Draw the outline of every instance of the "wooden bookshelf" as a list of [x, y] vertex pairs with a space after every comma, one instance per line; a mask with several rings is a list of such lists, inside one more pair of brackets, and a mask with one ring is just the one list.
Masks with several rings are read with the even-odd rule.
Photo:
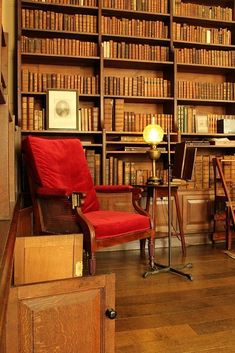
[[[186, 140], [198, 146], [196, 171], [193, 180], [182, 189], [181, 206], [187, 210], [190, 208], [191, 219], [183, 220], [188, 232], [211, 230], [210, 215], [210, 205], [213, 199], [210, 171], [210, 159], [213, 154], [234, 154], [232, 145], [227, 151], [223, 146], [199, 145], [203, 141], [215, 137], [222, 137], [217, 131], [217, 120], [226, 119], [235, 120], [235, 32], [235, 7], [234, 0], [221, 1], [167, 0], [124, 1], [108, 0], [99, 1], [95, 0], [52, 0], [44, 1], [20, 0], [18, 4], [18, 122], [22, 129], [22, 136], [33, 134], [48, 136], [76, 136], [82, 140], [89, 156], [89, 161], [93, 175], [97, 175], [95, 183], [133, 183], [139, 178], [146, 178], [152, 169], [145, 151], [149, 146], [135, 138], [142, 136], [143, 128], [155, 117], [166, 133], [170, 131], [171, 149], [174, 153], [174, 143]], [[59, 131], [45, 130], [47, 116], [46, 97], [48, 88], [63, 89], [77, 89], [79, 94], [78, 130], [66, 131], [66, 127]], [[163, 150], [158, 169], [166, 179], [164, 168], [166, 157]], [[200, 219], [193, 220], [195, 209], [200, 204], [203, 211]], [[34, 101], [33, 118], [28, 117], [29, 101]], [[33, 122], [35, 113], [42, 119], [41, 123]], [[166, 135], [160, 147], [164, 149], [166, 145]], [[227, 136], [234, 140], [235, 132]], [[99, 172], [94, 170], [99, 164]]]

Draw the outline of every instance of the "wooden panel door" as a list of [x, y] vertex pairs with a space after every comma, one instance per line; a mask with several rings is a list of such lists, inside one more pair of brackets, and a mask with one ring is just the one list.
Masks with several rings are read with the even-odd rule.
[[209, 193], [195, 192], [193, 195], [188, 193], [182, 195], [183, 225], [185, 233], [195, 233], [206, 232], [211, 231], [212, 224], [211, 222], [211, 218], [212, 202]]
[[110, 319], [106, 315], [106, 310], [110, 308], [114, 308], [114, 290], [115, 278], [113, 274], [100, 276], [76, 278], [11, 288], [7, 325], [7, 353], [88, 353], [114, 353], [114, 343], [115, 321]]

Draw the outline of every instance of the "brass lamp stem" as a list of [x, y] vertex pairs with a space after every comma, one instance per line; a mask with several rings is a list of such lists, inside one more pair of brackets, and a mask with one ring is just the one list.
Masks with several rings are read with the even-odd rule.
[[152, 144], [150, 150], [148, 152], [149, 156], [152, 161], [152, 177], [149, 178], [148, 181], [149, 184], [158, 184], [162, 181], [160, 179], [156, 177], [156, 160], [160, 159], [161, 151], [157, 149], [157, 145], [156, 144]]

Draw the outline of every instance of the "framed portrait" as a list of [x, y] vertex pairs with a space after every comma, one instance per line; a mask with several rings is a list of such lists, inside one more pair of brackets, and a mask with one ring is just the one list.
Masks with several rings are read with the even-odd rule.
[[47, 112], [46, 125], [47, 129], [55, 129], [68, 130], [77, 129], [78, 105], [78, 92], [75, 90], [69, 90], [49, 89], [47, 92]]

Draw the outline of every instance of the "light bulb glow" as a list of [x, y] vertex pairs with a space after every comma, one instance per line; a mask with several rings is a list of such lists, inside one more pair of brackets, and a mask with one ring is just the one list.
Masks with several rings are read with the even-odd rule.
[[164, 132], [160, 125], [154, 124], [150, 124], [146, 126], [143, 132], [143, 137], [146, 143], [150, 144], [155, 145], [159, 143], [163, 140], [164, 134]]

